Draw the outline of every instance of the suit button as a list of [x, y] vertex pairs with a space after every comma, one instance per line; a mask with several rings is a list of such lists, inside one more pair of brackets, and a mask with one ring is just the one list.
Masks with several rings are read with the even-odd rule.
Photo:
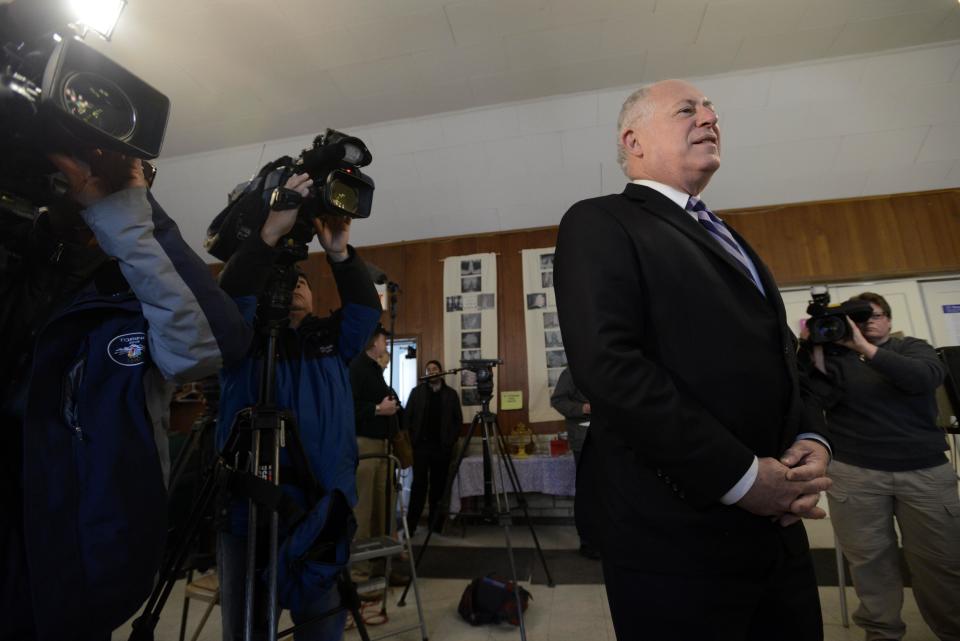
[[671, 482], [671, 480], [669, 476], [665, 475], [663, 478], [664, 482], [668, 484], [668, 486]]
[[662, 470], [661, 470], [658, 468], [657, 467], [656, 473], [658, 478], [663, 478], [663, 475]]

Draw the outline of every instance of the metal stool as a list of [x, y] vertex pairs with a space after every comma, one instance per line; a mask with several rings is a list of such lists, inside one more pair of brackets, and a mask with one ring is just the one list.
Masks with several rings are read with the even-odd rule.
[[220, 601], [220, 591], [218, 577], [215, 571], [201, 576], [197, 580], [192, 580], [193, 570], [188, 572], [184, 595], [184, 603], [182, 613], [179, 641], [184, 641], [185, 636], [190, 599], [206, 602], [207, 606], [196, 629], [191, 637], [191, 641], [197, 640], [213, 609]]

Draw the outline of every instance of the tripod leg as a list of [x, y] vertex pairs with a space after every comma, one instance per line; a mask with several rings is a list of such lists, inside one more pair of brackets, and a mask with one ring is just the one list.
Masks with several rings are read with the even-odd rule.
[[[251, 498], [248, 502], [247, 542], [245, 578], [244, 605], [244, 628], [243, 637], [244, 641], [253, 641], [255, 594], [255, 587], [257, 536], [257, 505]], [[261, 438], [260, 431], [255, 431], [252, 436], [253, 442], [253, 473], [258, 475], [260, 464], [260, 450]]]
[[362, 616], [359, 597], [356, 591], [356, 588], [349, 575], [349, 569], [345, 569], [340, 574], [338, 578], [338, 589], [340, 593], [343, 606], [348, 610], [354, 621], [358, 633], [363, 641], [371, 641]]
[[[514, 586], [521, 640], [526, 641], [525, 619], [522, 608], [522, 603], [520, 595], [520, 584], [510, 534], [510, 526], [511, 522], [510, 507], [508, 496], [508, 489], [502, 478], [505, 467], [515, 492], [517, 487], [512, 478], [508, 467], [498, 464], [497, 469], [500, 479], [497, 489], [497, 502], [499, 518], [499, 522], [504, 532], [507, 554]], [[495, 421], [491, 420], [491, 416], [485, 415], [483, 425], [485, 435], [492, 438], [499, 448], [501, 456], [508, 454], [504, 447], [503, 437], [499, 434]]]
[[[462, 448], [457, 458], [456, 464], [453, 468], [454, 472], [447, 481], [446, 493], [449, 494], [456, 479], [463, 460], [468, 452], [470, 443], [478, 425], [481, 423], [479, 412], [474, 418], [463, 444]], [[427, 535], [416, 557], [414, 565], [415, 572], [419, 570], [421, 561], [425, 553], [433, 534], [434, 529], [440, 522], [440, 518], [445, 514], [438, 510], [435, 514], [431, 514]], [[412, 582], [412, 576], [410, 581], [408, 581], [397, 605], [403, 606]]]
[[524, 513], [537, 553], [546, 576], [548, 587], [555, 587], [555, 583], [550, 572], [530, 516], [519, 478], [503, 436], [499, 429], [495, 416], [491, 416], [490, 420], [497, 438], [497, 442], [506, 464], [507, 473], [518, 502]]
[[515, 594], [520, 632], [521, 640], [526, 641], [525, 618], [522, 607], [519, 579], [517, 572], [510, 535], [510, 529], [509, 522], [505, 521], [503, 525], [508, 557], [515, 589]]
[[[179, 637], [179, 641], [185, 641], [186, 630], [190, 600], [189, 596], [184, 595]], [[185, 585], [189, 586], [192, 580], [193, 572], [192, 569], [187, 572]]]
[[[278, 609], [278, 588], [277, 584], [278, 572], [279, 524], [279, 514], [275, 511], [270, 511], [270, 527], [269, 534], [270, 540], [268, 574], [268, 618], [267, 641], [276, 641], [277, 635], [279, 614]], [[275, 485], [279, 485], [280, 453], [281, 438], [276, 433], [268, 432], [266, 440], [271, 451], [271, 464], [272, 478]], [[280, 425], [281, 434], [283, 429], [283, 423], [281, 420]]]
[[189, 516], [180, 542], [176, 551], [166, 557], [159, 574], [159, 579], [143, 610], [143, 614], [134, 621], [129, 639], [133, 641], [152, 641], [154, 629], [159, 621], [160, 614], [177, 580], [179, 571], [187, 557], [191, 545], [217, 489], [216, 474], [212, 471], [207, 475]]

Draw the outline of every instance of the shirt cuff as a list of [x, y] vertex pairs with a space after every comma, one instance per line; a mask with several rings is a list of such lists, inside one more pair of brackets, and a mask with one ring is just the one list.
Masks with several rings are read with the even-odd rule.
[[739, 501], [751, 488], [755, 482], [758, 475], [759, 463], [758, 459], [755, 455], [751, 465], [741, 479], [726, 493], [720, 499], [721, 503], [725, 505], [732, 505]]
[[828, 441], [819, 434], [811, 432], [806, 432], [798, 435], [795, 440], [813, 440], [818, 442], [825, 446], [831, 459], [833, 458], [832, 449]]

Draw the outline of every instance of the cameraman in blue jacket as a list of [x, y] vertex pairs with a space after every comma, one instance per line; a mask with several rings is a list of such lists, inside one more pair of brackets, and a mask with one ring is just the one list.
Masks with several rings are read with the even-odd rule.
[[[313, 223], [334, 275], [342, 307], [327, 318], [316, 318], [309, 282], [301, 272], [293, 293], [288, 326], [280, 336], [276, 369], [276, 406], [296, 413], [299, 434], [311, 471], [326, 495], [342, 494], [351, 508], [356, 504], [357, 447], [354, 432], [353, 403], [347, 363], [359, 354], [376, 327], [381, 314], [380, 300], [365, 264], [349, 244], [349, 218], [322, 215]], [[277, 242], [292, 230], [297, 219], [298, 209], [270, 212], [259, 234], [251, 234], [230, 258], [221, 276], [221, 287], [234, 298], [248, 324], [254, 325], [260, 295], [267, 289], [273, 266], [282, 256]], [[218, 568], [220, 575], [224, 639], [242, 638], [247, 518], [246, 501], [234, 497], [218, 540]], [[247, 358], [235, 366], [224, 368], [221, 375], [222, 389], [217, 434], [217, 448], [223, 448], [229, 438], [234, 416], [242, 409], [257, 403], [262, 359], [261, 340], [251, 342]], [[289, 607], [295, 625], [304, 623], [341, 604], [334, 578], [340, 568], [328, 566], [305, 569], [293, 603], [283, 601], [290, 586], [280, 586], [281, 605]], [[344, 628], [344, 613], [321, 620], [296, 634], [298, 641], [340, 639]], [[305, 174], [294, 174], [284, 185], [306, 197], [313, 181]], [[298, 489], [284, 484], [284, 490], [298, 496]], [[280, 481], [284, 483], [284, 458], [281, 458]], [[258, 583], [258, 593], [266, 594], [264, 586]]]
[[233, 302], [218, 288], [206, 265], [184, 242], [177, 227], [151, 196], [140, 160], [97, 150], [80, 162], [63, 154], [50, 157], [69, 185], [67, 195], [33, 218], [16, 215], [6, 199], [0, 202], [0, 244], [6, 259], [0, 288], [0, 416], [6, 460], [0, 471], [0, 640], [26, 639], [104, 641], [137, 610], [152, 588], [164, 548], [166, 528], [166, 495], [158, 447], [166, 437], [156, 427], [167, 381], [189, 381], [205, 376], [243, 355], [250, 335]]

